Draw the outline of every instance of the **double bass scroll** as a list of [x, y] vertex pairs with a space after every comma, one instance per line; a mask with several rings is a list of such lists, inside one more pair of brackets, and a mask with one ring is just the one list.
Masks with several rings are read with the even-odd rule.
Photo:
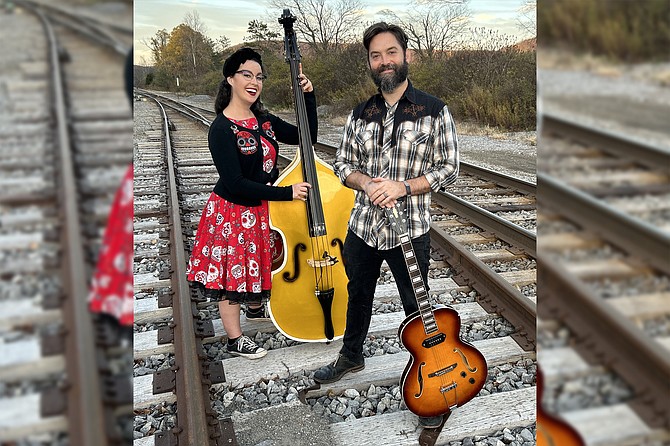
[[341, 248], [346, 235], [348, 218], [354, 202], [354, 192], [342, 185], [330, 166], [318, 158], [314, 152], [308, 122], [304, 94], [299, 84], [300, 64], [300, 54], [293, 24], [296, 19], [286, 8], [279, 20], [285, 31], [285, 56], [290, 68], [296, 118], [299, 135], [299, 147], [293, 160], [275, 182], [275, 186], [286, 186], [305, 181], [311, 185], [306, 202], [295, 201], [285, 202], [269, 201], [270, 227], [279, 233], [285, 254], [281, 265], [273, 270], [272, 295], [268, 305], [271, 319], [280, 332], [292, 339], [300, 341], [329, 342], [344, 335], [347, 304], [347, 279], [343, 264]]

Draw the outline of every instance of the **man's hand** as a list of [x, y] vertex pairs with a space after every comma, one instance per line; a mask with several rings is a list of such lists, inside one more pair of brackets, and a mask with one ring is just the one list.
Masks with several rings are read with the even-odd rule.
[[390, 208], [395, 206], [398, 199], [406, 194], [404, 185], [402, 182], [394, 181], [389, 179], [376, 177], [371, 179], [364, 187], [364, 190], [374, 205], [382, 207]]

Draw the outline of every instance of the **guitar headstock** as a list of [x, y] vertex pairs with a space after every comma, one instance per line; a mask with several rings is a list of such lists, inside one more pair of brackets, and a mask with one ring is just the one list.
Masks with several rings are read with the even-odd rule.
[[396, 201], [395, 206], [391, 208], [385, 207], [384, 210], [387, 218], [392, 229], [399, 235], [403, 235], [408, 232], [408, 223], [403, 206], [404, 202], [400, 201]]

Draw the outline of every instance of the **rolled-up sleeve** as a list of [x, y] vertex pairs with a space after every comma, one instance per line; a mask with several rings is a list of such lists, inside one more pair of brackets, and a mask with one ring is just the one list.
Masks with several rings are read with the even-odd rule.
[[335, 161], [333, 165], [333, 171], [339, 178], [342, 184], [346, 186], [346, 179], [352, 172], [360, 170], [357, 153], [358, 149], [355, 137], [355, 124], [352, 111], [348, 118], [344, 128], [343, 135], [340, 145], [336, 152]]
[[432, 190], [436, 192], [452, 183], [457, 179], [459, 170], [459, 160], [457, 136], [454, 122], [447, 106], [444, 106], [434, 122], [432, 140], [433, 138], [433, 164], [429, 170], [425, 173], [425, 177], [429, 183]]

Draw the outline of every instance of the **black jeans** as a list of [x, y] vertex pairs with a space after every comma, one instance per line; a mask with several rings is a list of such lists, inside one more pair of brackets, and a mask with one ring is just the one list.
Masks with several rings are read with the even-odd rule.
[[[344, 344], [340, 352], [349, 359], [358, 362], [363, 362], [363, 346], [371, 321], [373, 301], [377, 281], [380, 275], [382, 262], [386, 261], [395, 279], [406, 316], [418, 311], [418, 307], [402, 250], [401, 246], [388, 250], [381, 250], [371, 247], [351, 231], [348, 231], [343, 248], [343, 257], [348, 281], [348, 305], [345, 331], [343, 339]], [[430, 237], [428, 233], [411, 240], [418, 264], [427, 289], [429, 289], [427, 279], [430, 255]]]

